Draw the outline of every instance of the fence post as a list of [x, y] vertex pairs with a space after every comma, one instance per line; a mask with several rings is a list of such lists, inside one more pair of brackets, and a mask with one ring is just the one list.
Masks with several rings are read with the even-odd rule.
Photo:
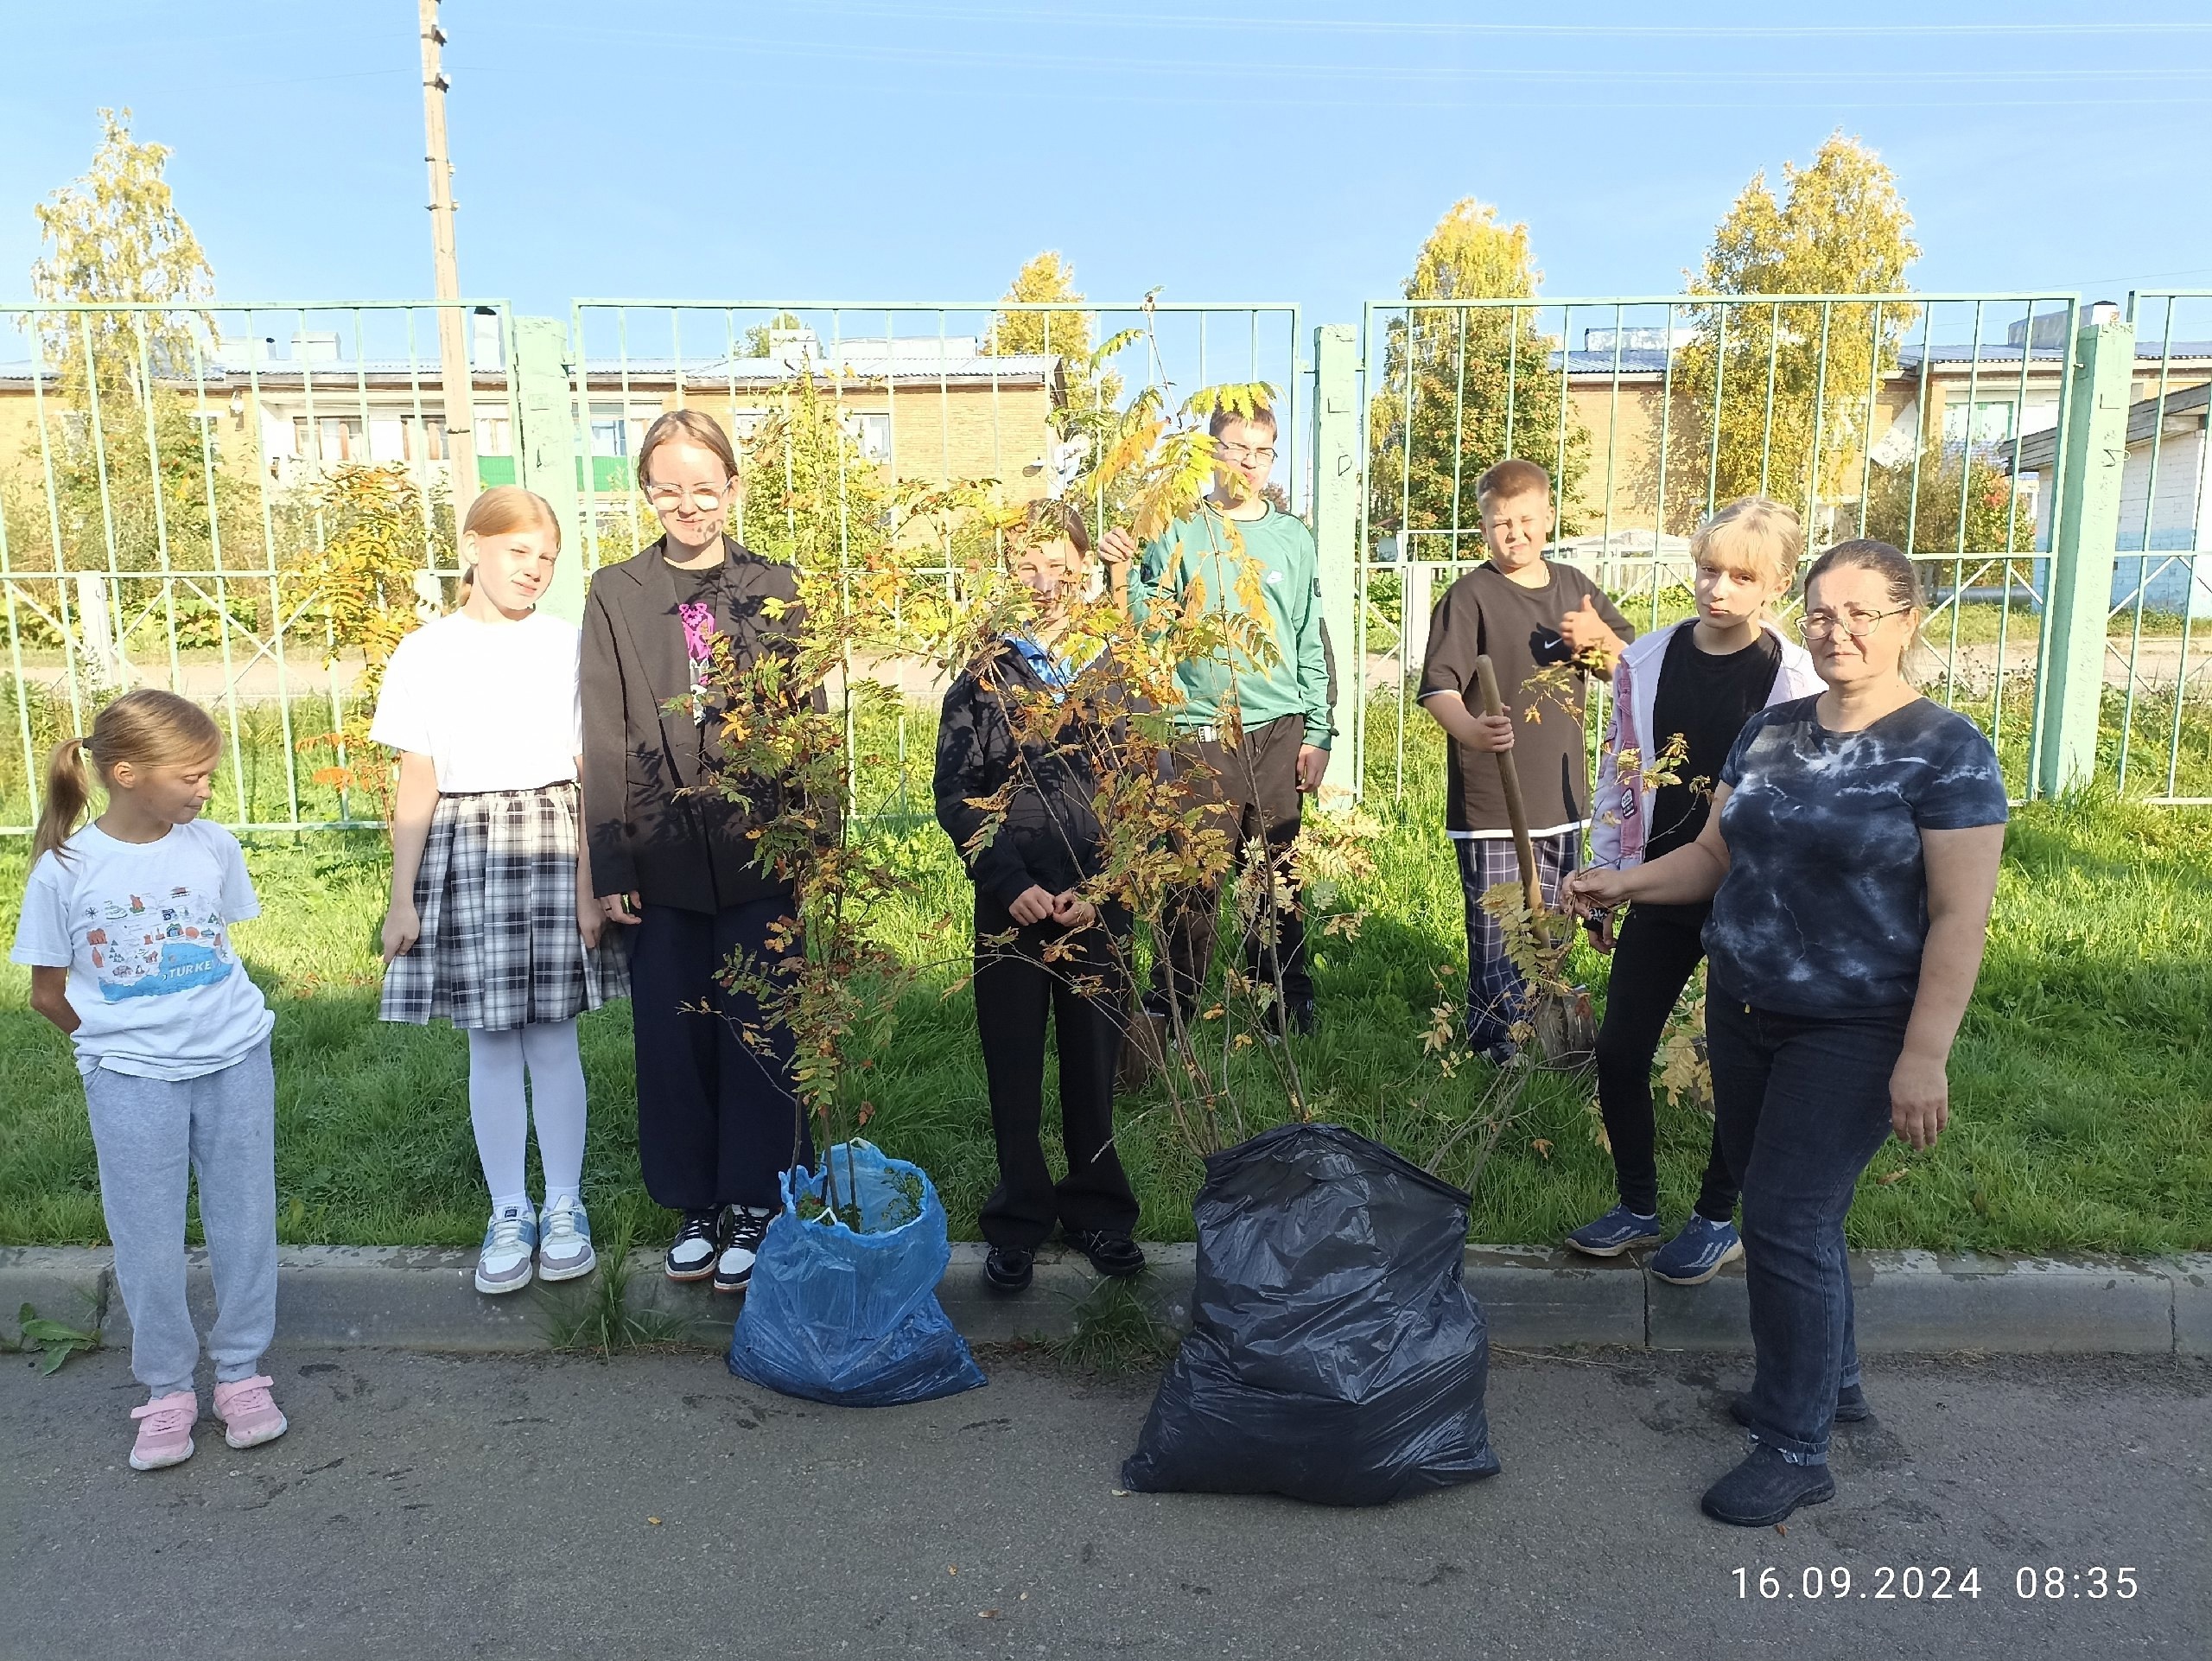
[[563, 527], [563, 546], [550, 589], [541, 603], [548, 613], [580, 624], [585, 593], [584, 549], [575, 439], [576, 419], [568, 366], [568, 330], [557, 318], [518, 316], [513, 319], [514, 342], [511, 360], [519, 430], [515, 438], [518, 481], [550, 503]]
[[2118, 317], [2082, 326], [2074, 339], [2073, 385], [2061, 442], [2059, 511], [2051, 544], [2047, 614], [2038, 677], [2039, 737], [2031, 793], [2050, 799], [2092, 781], [2095, 772], [2105, 659], [2136, 340], [2133, 322]]
[[1315, 328], [1312, 525], [1316, 539], [1324, 618], [1334, 654], [1336, 682], [1333, 722], [1338, 738], [1329, 781], [1332, 787], [1357, 795], [1362, 786], [1361, 750], [1357, 726], [1364, 676], [1356, 618], [1360, 463], [1358, 450], [1357, 332], [1351, 325], [1322, 325]]

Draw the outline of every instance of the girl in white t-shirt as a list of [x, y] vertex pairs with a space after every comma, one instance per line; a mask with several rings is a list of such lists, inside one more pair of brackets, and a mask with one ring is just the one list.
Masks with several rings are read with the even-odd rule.
[[[556, 1282], [588, 1275], [596, 1264], [580, 1190], [587, 1108], [575, 1022], [580, 1013], [627, 993], [626, 970], [594, 894], [578, 824], [580, 725], [577, 626], [536, 611], [560, 550], [559, 523], [542, 497], [510, 485], [481, 493], [463, 525], [462, 551], [470, 570], [463, 608], [403, 639], [387, 667], [370, 737], [400, 751], [391, 907], [384, 927], [383, 1020], [423, 1024], [440, 1015], [469, 1033], [471, 1117], [493, 1209], [474, 1276], [480, 1293], [513, 1292], [539, 1276]], [[542, 1213], [526, 1193], [525, 1149], [533, 1116], [546, 1190]]]
[[[88, 739], [71, 739], [53, 751], [12, 961], [31, 966], [30, 1006], [71, 1037], [84, 1084], [116, 1276], [132, 1327], [132, 1371], [149, 1390], [129, 1463], [141, 1471], [176, 1464], [192, 1456], [200, 1342], [187, 1301], [185, 1230], [188, 1187], [194, 1175], [219, 1305], [207, 1346], [215, 1370], [213, 1410], [234, 1449], [281, 1436], [288, 1425], [258, 1365], [274, 1333], [276, 1281], [270, 1009], [235, 954], [230, 926], [260, 912], [237, 841], [224, 827], [200, 821], [220, 754], [220, 733], [204, 710], [173, 692], [146, 689], [125, 693], [100, 711]], [[78, 830], [89, 805], [88, 761], [108, 792], [106, 810]]]

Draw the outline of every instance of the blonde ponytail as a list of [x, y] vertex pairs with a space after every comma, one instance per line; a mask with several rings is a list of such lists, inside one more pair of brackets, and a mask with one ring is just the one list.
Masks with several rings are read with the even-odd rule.
[[111, 789], [113, 768], [128, 762], [141, 767], [184, 765], [219, 754], [221, 732], [204, 710], [181, 696], [158, 689], [143, 688], [122, 694], [100, 710], [89, 736], [70, 739], [54, 748], [48, 761], [45, 799], [35, 835], [34, 857], [49, 851], [66, 862], [67, 843], [91, 806], [88, 772], [97, 773], [103, 785]]
[[90, 805], [90, 791], [86, 773], [86, 739], [74, 736], [53, 748], [46, 768], [44, 799], [34, 837], [34, 860], [50, 851], [65, 862], [68, 857], [66, 845], [86, 814]]

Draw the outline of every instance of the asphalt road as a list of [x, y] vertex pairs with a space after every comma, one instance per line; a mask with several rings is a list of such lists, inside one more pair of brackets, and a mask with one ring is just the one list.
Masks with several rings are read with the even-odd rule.
[[1053, 1656], [1827, 1658], [2203, 1658], [2212, 1645], [2212, 1368], [2181, 1361], [1886, 1360], [1868, 1371], [1878, 1421], [1840, 1438], [1838, 1499], [1777, 1531], [1734, 1531], [1702, 1520], [1694, 1499], [1740, 1447], [1719, 1403], [1743, 1366], [1708, 1357], [1498, 1358], [1490, 1393], [1500, 1478], [1380, 1511], [1338, 1512], [1279, 1500], [1116, 1494], [1117, 1471], [1149, 1403], [1148, 1382], [1076, 1378], [1015, 1356], [988, 1355], [989, 1388], [916, 1409], [829, 1410], [738, 1384], [712, 1355], [466, 1358], [281, 1349], [271, 1359], [293, 1430], [268, 1448], [234, 1454], [207, 1431], [185, 1467], [141, 1475], [124, 1465], [136, 1391], [120, 1354], [94, 1354], [43, 1380], [15, 1359], [0, 1367], [0, 1657], [396, 1658]]

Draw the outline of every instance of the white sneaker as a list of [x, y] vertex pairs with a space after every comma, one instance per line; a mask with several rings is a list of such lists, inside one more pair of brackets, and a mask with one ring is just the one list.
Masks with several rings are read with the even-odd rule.
[[579, 1198], [563, 1196], [550, 1201], [540, 1215], [540, 1239], [537, 1263], [538, 1278], [549, 1282], [563, 1282], [587, 1276], [595, 1269], [596, 1262], [588, 1216]]
[[716, 1293], [737, 1293], [747, 1289], [763, 1238], [776, 1212], [766, 1209], [756, 1211], [742, 1206], [731, 1206], [729, 1215], [729, 1234], [715, 1263], [711, 1282]]
[[474, 1275], [474, 1286], [479, 1292], [496, 1295], [519, 1290], [529, 1284], [532, 1277], [532, 1255], [537, 1241], [537, 1225], [534, 1212], [511, 1206], [493, 1216], [486, 1231]]

